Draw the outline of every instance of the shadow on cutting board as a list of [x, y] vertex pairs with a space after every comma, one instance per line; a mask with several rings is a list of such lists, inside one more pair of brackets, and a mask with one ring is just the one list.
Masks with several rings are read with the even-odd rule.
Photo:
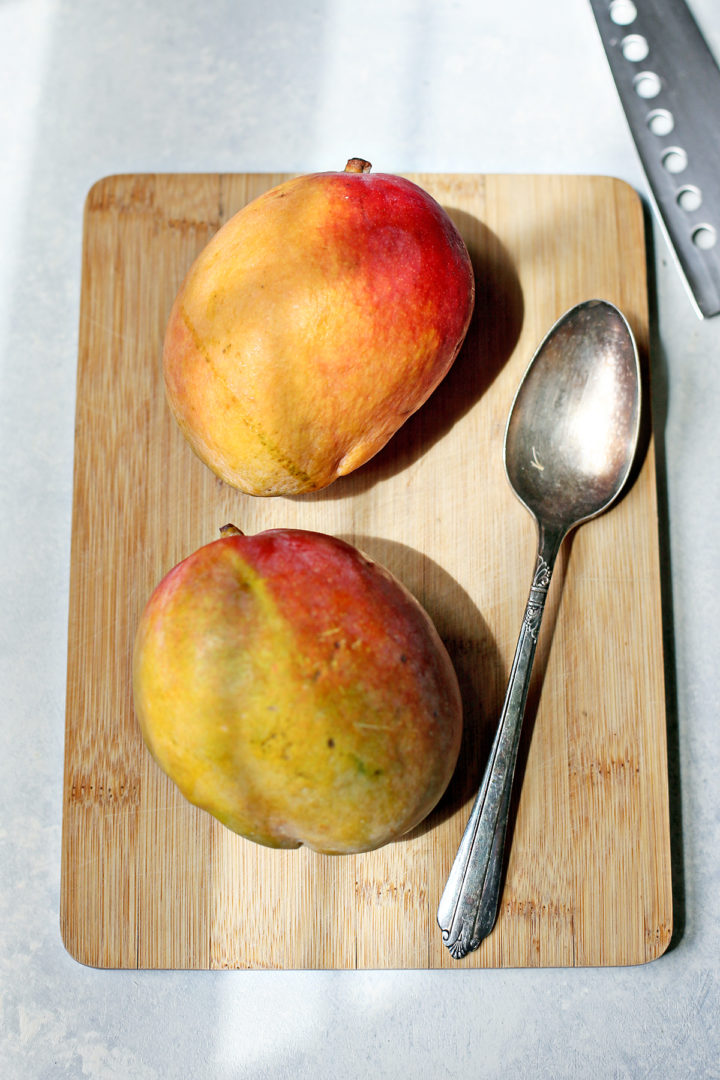
[[447, 790], [435, 810], [403, 839], [421, 835], [451, 817], [475, 795], [488, 757], [502, 703], [507, 675], [493, 637], [481, 613], [469, 595], [450, 574], [429, 557], [401, 543], [377, 537], [359, 536], [352, 541], [370, 557], [388, 569], [416, 596], [432, 619], [455, 667], [462, 696], [464, 718], [462, 743], [456, 769]]
[[474, 271], [476, 291], [474, 311], [465, 341], [451, 369], [424, 405], [413, 414], [381, 450], [363, 466], [320, 491], [292, 497], [306, 501], [335, 499], [362, 493], [378, 482], [403, 471], [443, 438], [486, 392], [513, 352], [521, 331], [524, 314], [523, 294], [514, 264], [501, 241], [485, 224], [466, 212], [445, 207], [467, 244]]

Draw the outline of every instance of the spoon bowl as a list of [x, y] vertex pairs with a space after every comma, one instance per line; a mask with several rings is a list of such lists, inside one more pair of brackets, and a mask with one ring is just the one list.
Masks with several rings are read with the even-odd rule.
[[554, 564], [563, 539], [570, 530], [608, 509], [626, 484], [636, 452], [640, 419], [640, 372], [636, 344], [626, 319], [614, 305], [602, 300], [588, 300], [567, 311], [547, 334], [536, 352], [515, 395], [505, 432], [504, 461], [507, 478], [517, 497], [535, 518], [538, 531], [537, 560], [497, 731], [485, 773], [438, 908], [437, 920], [452, 957], [460, 958], [476, 948], [493, 928], [497, 916], [503, 855], [514, 772], [536, 644]]
[[637, 351], [628, 324], [618, 309], [604, 301], [588, 301], [569, 310], [553, 327], [539, 347], [519, 387], [510, 412], [505, 435], [504, 462], [509, 483], [526, 508], [541, 521], [571, 528], [606, 510], [624, 486], [634, 458], [640, 420], [639, 371]]

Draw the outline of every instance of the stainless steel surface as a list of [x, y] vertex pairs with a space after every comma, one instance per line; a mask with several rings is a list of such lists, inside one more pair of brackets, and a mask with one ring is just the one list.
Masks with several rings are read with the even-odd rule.
[[720, 313], [720, 121], [720, 70], [684, 0], [590, 0], [615, 84], [644, 170], [657, 212], [700, 315], [706, 317]]
[[622, 490], [631, 468], [638, 437], [640, 410], [640, 379], [637, 349], [627, 322], [618, 309], [605, 301], [591, 300], [574, 307], [559, 320], [541, 343], [517, 391], [506, 428], [504, 456], [507, 478], [521, 502], [535, 518], [538, 529], [538, 557], [496, 735], [484, 776], [438, 909], [437, 920], [451, 955], [459, 959], [478, 947], [496, 922], [510, 797], [525, 706], [538, 635], [555, 560], [563, 540], [571, 529], [606, 510]]

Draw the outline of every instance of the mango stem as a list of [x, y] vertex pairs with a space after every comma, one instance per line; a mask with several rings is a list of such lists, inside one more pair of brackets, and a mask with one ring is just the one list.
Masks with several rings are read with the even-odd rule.
[[352, 158], [348, 160], [344, 172], [357, 173], [369, 173], [372, 167], [371, 163], [361, 158]]

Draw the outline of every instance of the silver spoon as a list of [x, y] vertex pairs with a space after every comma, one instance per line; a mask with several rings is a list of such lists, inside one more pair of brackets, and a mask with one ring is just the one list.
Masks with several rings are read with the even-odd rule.
[[552, 328], [539, 347], [516, 393], [505, 432], [504, 461], [508, 481], [522, 503], [535, 518], [538, 531], [537, 563], [510, 674], [505, 700], [485, 773], [438, 908], [437, 919], [451, 956], [459, 959], [474, 950], [492, 929], [497, 916], [503, 855], [512, 784], [535, 649], [555, 559], [567, 532], [607, 509], [621, 491], [629, 474], [638, 441], [640, 410], [640, 378], [637, 348], [628, 324], [616, 307], [603, 300], [590, 300], [571, 308]]

